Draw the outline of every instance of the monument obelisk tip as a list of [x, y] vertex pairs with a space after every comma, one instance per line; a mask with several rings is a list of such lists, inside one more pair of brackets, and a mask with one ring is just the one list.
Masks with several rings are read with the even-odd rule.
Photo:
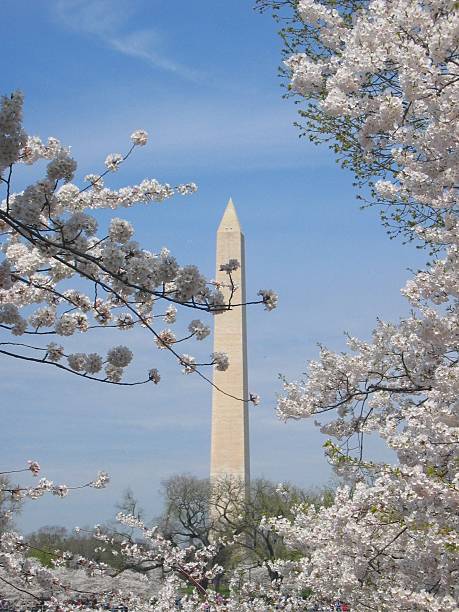
[[234, 204], [231, 197], [229, 199], [218, 229], [218, 232], [225, 231], [241, 231], [241, 228]]

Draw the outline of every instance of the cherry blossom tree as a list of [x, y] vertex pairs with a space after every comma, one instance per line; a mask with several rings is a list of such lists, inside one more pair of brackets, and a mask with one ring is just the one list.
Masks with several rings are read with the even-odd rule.
[[[314, 142], [329, 142], [343, 164], [355, 171], [358, 181], [370, 185], [369, 199], [384, 206], [383, 219], [391, 231], [424, 241], [437, 256], [402, 289], [412, 306], [412, 315], [398, 324], [379, 322], [369, 343], [349, 336], [347, 353], [335, 353], [323, 346], [319, 361], [310, 362], [305, 380], [296, 382], [284, 381], [284, 393], [278, 400], [278, 414], [283, 420], [315, 417], [321, 431], [332, 438], [325, 445], [330, 462], [350, 483], [338, 489], [334, 503], [330, 508], [298, 507], [294, 520], [283, 518], [268, 521], [300, 555], [297, 565], [277, 563], [275, 569], [299, 589], [310, 588], [314, 602], [348, 601], [353, 609], [449, 611], [457, 609], [459, 562], [459, 487], [458, 320], [459, 236], [457, 219], [459, 78], [459, 16], [456, 2], [438, 0], [310, 1], [260, 1], [261, 8], [274, 7], [277, 19], [288, 19], [283, 34], [286, 45], [285, 70], [302, 109], [299, 114], [306, 120], [305, 131]], [[379, 435], [398, 456], [394, 465], [373, 462], [364, 445], [368, 434]]]

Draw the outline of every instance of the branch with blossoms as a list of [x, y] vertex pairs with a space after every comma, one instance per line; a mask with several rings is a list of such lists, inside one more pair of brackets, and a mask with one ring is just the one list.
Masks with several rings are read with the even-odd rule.
[[[104, 471], [100, 471], [95, 479], [83, 484], [71, 486], [64, 484], [57, 485], [52, 481], [46, 478], [40, 478], [37, 486], [26, 487], [18, 485], [13, 487], [6, 485], [0, 485], [0, 492], [11, 494], [12, 498], [19, 499], [24, 498], [37, 499], [47, 493], [51, 493], [59, 497], [65, 497], [72, 491], [87, 488], [101, 489], [106, 487], [110, 480], [109, 475]], [[34, 460], [29, 460], [27, 467], [0, 472], [1, 476], [30, 472], [34, 477], [38, 477], [41, 469], [40, 464]]]
[[[29, 551], [38, 551], [35, 547], [29, 545], [20, 534], [10, 531], [0, 534], [0, 581], [13, 589], [38, 601], [43, 601], [43, 595], [39, 593], [51, 588], [66, 593], [71, 589], [72, 591], [82, 593], [79, 589], [73, 589], [59, 580], [55, 573], [32, 561], [28, 556]], [[67, 496], [70, 492], [86, 488], [102, 489], [106, 487], [110, 479], [106, 472], [101, 471], [94, 480], [78, 485], [57, 484], [46, 478], [40, 478], [36, 486], [9, 486], [9, 480], [3, 480], [0, 489], [0, 494], [9, 494], [13, 500], [21, 500], [28, 499], [37, 500], [47, 493], [63, 498]], [[30, 472], [34, 477], [38, 477], [41, 469], [39, 463], [34, 460], [29, 460], [26, 467], [1, 471], [0, 476], [8, 476]], [[60, 552], [62, 553], [52, 555], [52, 562], [55, 567], [67, 564], [71, 558], [70, 553]], [[30, 586], [34, 586], [38, 593], [30, 590]], [[89, 592], [94, 595], [97, 593]]]
[[[0, 183], [5, 187], [5, 197], [0, 206], [0, 239], [4, 258], [0, 263], [0, 329], [5, 334], [16, 336], [53, 336], [68, 337], [97, 328], [116, 328], [123, 331], [141, 327], [153, 336], [156, 346], [169, 352], [186, 373], [200, 372], [199, 368], [210, 365], [222, 370], [229, 366], [226, 356], [222, 353], [200, 361], [175, 351], [172, 345], [192, 339], [203, 340], [208, 334], [208, 326], [195, 319], [188, 326], [189, 334], [178, 339], [169, 329], [157, 329], [157, 322], [161, 320], [170, 325], [176, 321], [177, 306], [217, 315], [236, 307], [244, 307], [249, 304], [263, 304], [268, 311], [277, 305], [277, 297], [273, 291], [260, 290], [259, 299], [237, 304], [237, 289], [231, 274], [240, 266], [236, 260], [221, 264], [228, 276], [228, 283], [208, 282], [194, 265], [180, 266], [166, 248], [155, 254], [142, 248], [133, 238], [134, 228], [127, 220], [112, 218], [108, 231], [101, 237], [97, 235], [98, 223], [90, 211], [105, 208], [129, 207], [136, 203], [162, 202], [176, 194], [187, 195], [197, 191], [193, 182], [172, 187], [149, 178], [136, 185], [115, 190], [105, 187], [104, 180], [130, 158], [135, 148], [146, 145], [149, 136], [141, 129], [131, 134], [131, 146], [126, 154], [111, 154], [105, 161], [106, 171], [85, 176], [87, 185], [79, 187], [71, 182], [77, 166], [68, 149], [53, 137], [44, 143], [37, 137], [27, 136], [22, 127], [22, 95], [17, 92], [2, 99], [0, 114]], [[38, 345], [6, 339], [0, 343], [0, 354], [31, 362], [47, 364], [88, 379], [112, 384], [135, 385], [161, 381], [157, 368], [152, 368], [142, 381], [124, 382], [124, 370], [134, 357], [130, 349], [122, 345], [111, 348], [105, 358], [99, 353], [70, 353], [56, 342]], [[15, 194], [13, 187], [15, 164], [31, 165], [41, 160], [48, 160], [45, 177]], [[153, 312], [162, 301], [169, 305], [162, 313]], [[89, 286], [88, 290], [81, 289], [83, 282]], [[76, 284], [68, 290], [69, 281]]]
[[[147, 570], [160, 567], [169, 572], [175, 572], [192, 587], [196, 589], [200, 596], [206, 597], [206, 585], [221, 572], [222, 568], [218, 566], [212, 567], [211, 562], [216, 555], [218, 548], [217, 542], [199, 550], [194, 546], [178, 547], [160, 534], [157, 527], [149, 528], [137, 517], [118, 512], [117, 519], [120, 524], [140, 532], [140, 540], [134, 540], [122, 533], [121, 546], [121, 553], [126, 561], [126, 568], [147, 566]], [[119, 542], [119, 536], [106, 533], [97, 528], [93, 533], [94, 537], [108, 545], [113, 545]]]
[[409, 411], [419, 411], [425, 408], [426, 399], [433, 390], [438, 372], [443, 369], [452, 376], [456, 367], [459, 348], [454, 338], [445, 346], [439, 336], [452, 322], [431, 310], [425, 320], [414, 315], [396, 325], [380, 321], [373, 333], [373, 342], [365, 342], [349, 336], [347, 340], [350, 353], [335, 353], [321, 346], [320, 361], [310, 363], [307, 380], [299, 383], [283, 380], [285, 394], [278, 401], [278, 414], [283, 420], [303, 418], [307, 416], [336, 413], [336, 418], [323, 423], [316, 422], [321, 428], [322, 433], [336, 437], [347, 454], [356, 453], [359, 461], [363, 459], [364, 436], [381, 427], [382, 423], [390, 416], [391, 428], [402, 425]]

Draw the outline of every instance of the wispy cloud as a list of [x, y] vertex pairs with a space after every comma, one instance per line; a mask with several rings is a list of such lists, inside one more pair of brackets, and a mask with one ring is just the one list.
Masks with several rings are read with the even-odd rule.
[[127, 56], [139, 59], [158, 69], [172, 73], [183, 79], [196, 82], [201, 80], [204, 76], [201, 72], [171, 59], [162, 51], [163, 37], [157, 29], [151, 28], [137, 28], [131, 24], [137, 18], [134, 3], [123, 0], [56, 0], [55, 7], [55, 16], [59, 22], [67, 28], [96, 38], [106, 46]]

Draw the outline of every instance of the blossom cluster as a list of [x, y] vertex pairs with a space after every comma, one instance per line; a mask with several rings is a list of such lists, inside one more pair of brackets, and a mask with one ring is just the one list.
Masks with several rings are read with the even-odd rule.
[[[456, 207], [458, 172], [457, 153], [459, 137], [456, 130], [451, 128], [458, 122], [457, 37], [459, 16], [454, 0], [374, 0], [367, 3], [336, 2], [329, 0], [299, 0], [295, 7], [297, 20], [294, 27], [284, 30], [289, 50], [285, 63], [290, 79], [290, 89], [307, 103], [301, 113], [306, 122], [305, 131], [314, 142], [330, 142], [343, 164], [353, 170], [359, 182], [372, 184], [373, 201], [383, 205], [382, 219], [391, 232], [401, 231], [412, 237], [417, 223], [432, 228], [444, 214]], [[257, 0], [263, 4], [277, 4], [266, 0]]]

